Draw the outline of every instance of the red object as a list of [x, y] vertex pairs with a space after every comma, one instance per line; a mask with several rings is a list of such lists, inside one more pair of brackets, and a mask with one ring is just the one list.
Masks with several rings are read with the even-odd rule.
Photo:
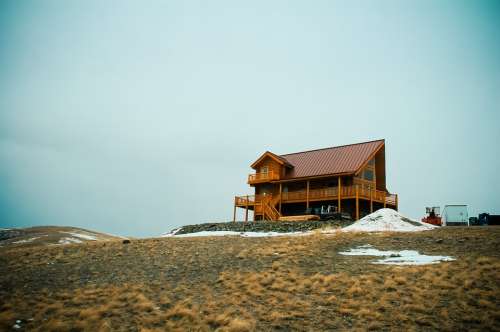
[[426, 207], [426, 212], [427, 216], [423, 218], [422, 217], [422, 222], [438, 226], [442, 225], [441, 217], [439, 213], [439, 207]]

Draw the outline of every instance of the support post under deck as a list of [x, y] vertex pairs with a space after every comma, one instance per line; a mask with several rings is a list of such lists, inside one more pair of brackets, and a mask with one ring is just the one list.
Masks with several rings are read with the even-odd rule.
[[309, 207], [309, 180], [307, 180], [306, 185], [306, 209], [310, 208]]
[[237, 221], [236, 220], [236, 198], [235, 196], [234, 202], [233, 217], [233, 222]]
[[338, 211], [340, 214], [341, 210], [341, 178], [339, 175], [338, 180]]
[[370, 186], [370, 213], [373, 213], [373, 194], [374, 188], [373, 190]]
[[245, 213], [245, 222], [248, 222], [248, 207], [249, 197], [248, 194], [246, 198]]
[[356, 187], [356, 220], [359, 220], [359, 192], [358, 188], [359, 188], [357, 184]]
[[280, 215], [282, 211], [282, 185], [283, 184], [279, 183], [279, 211]]

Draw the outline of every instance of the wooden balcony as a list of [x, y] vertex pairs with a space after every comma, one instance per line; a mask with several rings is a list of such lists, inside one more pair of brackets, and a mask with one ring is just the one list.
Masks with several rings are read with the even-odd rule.
[[[330, 187], [332, 188], [312, 189], [308, 192], [305, 190], [282, 193], [282, 197], [281, 199], [283, 203], [294, 203], [308, 201], [315, 201], [336, 200], [339, 196], [339, 191], [337, 187]], [[358, 197], [360, 199], [372, 200], [378, 202], [384, 203], [388, 205], [396, 205], [397, 195], [395, 194], [389, 194], [383, 191], [354, 186], [346, 186], [340, 188], [340, 195], [341, 199], [349, 199]]]
[[[340, 194], [341, 199], [352, 199], [357, 197], [360, 199], [371, 200], [391, 206], [397, 206], [397, 194], [391, 194], [381, 191], [360, 186], [344, 186], [346, 187], [341, 187]], [[307, 190], [284, 192], [281, 195], [281, 203], [297, 203], [309, 201], [310, 202], [318, 201], [337, 200], [339, 196], [339, 192], [337, 187], [329, 187], [331, 188], [312, 189], [307, 192]], [[253, 206], [258, 205], [262, 201], [263, 197], [270, 197], [270, 195], [249, 195], [245, 196], [235, 196], [235, 205], [241, 207], [250, 206], [253, 210]]]
[[240, 207], [251, 206], [253, 207], [256, 203], [256, 202], [260, 202], [262, 200], [261, 195], [248, 195], [244, 196], [236, 196], [235, 199], [235, 205]]
[[279, 180], [279, 174], [278, 174], [271, 170], [271, 171], [263, 173], [259, 173], [249, 174], [248, 179], [248, 184], [264, 183], [267, 182], [275, 180]]

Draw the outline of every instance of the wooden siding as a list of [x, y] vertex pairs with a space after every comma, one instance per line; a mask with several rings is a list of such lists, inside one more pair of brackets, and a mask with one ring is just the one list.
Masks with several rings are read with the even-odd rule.
[[379, 190], [385, 191], [387, 190], [386, 185], [386, 177], [385, 156], [385, 146], [383, 146], [377, 153], [375, 157], [375, 164], [376, 180], [377, 178], [376, 184], [376, 188]]

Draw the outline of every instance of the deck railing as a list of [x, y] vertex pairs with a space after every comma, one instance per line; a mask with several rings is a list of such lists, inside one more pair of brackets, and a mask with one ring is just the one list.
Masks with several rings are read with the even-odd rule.
[[[306, 190], [282, 192], [281, 199], [282, 203], [303, 202], [309, 199], [309, 201], [322, 200], [326, 200], [330, 199], [333, 200], [338, 199], [338, 187], [331, 187], [329, 188], [313, 189], [309, 190], [309, 195]], [[390, 194], [386, 192], [359, 186], [343, 186], [340, 193], [341, 198], [355, 198], [357, 192], [358, 198], [369, 199], [380, 202], [384, 202], [388, 205], [397, 205], [397, 194]], [[240, 206], [260, 204], [264, 196], [265, 195], [249, 195], [245, 196], [235, 196], [235, 205]]]
[[[241, 206], [247, 205], [251, 205], [260, 204], [262, 201], [265, 195], [245, 195], [243, 196], [237, 196], [235, 197], [235, 201], [236, 205]], [[266, 195], [269, 196], [271, 195]]]
[[263, 214], [266, 220], [278, 220], [281, 215], [276, 208], [276, 204], [279, 200], [279, 196], [274, 196], [270, 195], [257, 195], [235, 196], [235, 206], [246, 207], [253, 207], [255, 214]]
[[279, 180], [279, 174], [275, 173], [275, 172], [271, 170], [267, 172], [259, 173], [249, 174], [248, 178], [248, 182], [249, 184], [254, 183], [265, 182], [275, 180]]
[[397, 205], [397, 194], [389, 194], [389, 195], [385, 197], [386, 204], [393, 205]]

